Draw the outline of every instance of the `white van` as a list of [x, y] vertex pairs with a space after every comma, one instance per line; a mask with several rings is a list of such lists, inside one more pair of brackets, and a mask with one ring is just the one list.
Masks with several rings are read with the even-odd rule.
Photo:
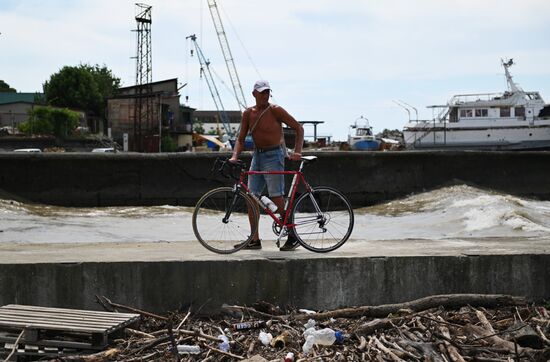
[[36, 148], [26, 148], [24, 149], [16, 149], [12, 152], [20, 152], [37, 153], [41, 153], [42, 151], [40, 149]]
[[95, 148], [90, 152], [99, 153], [113, 153], [115, 152], [114, 148]]

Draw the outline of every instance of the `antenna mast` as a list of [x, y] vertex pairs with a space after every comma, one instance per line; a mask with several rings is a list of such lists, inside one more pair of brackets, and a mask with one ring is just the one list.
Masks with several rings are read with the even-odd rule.
[[508, 86], [511, 92], [514, 93], [519, 91], [523, 91], [519, 85], [514, 82], [511, 75], [509, 71], [509, 68], [514, 64], [513, 59], [509, 59], [508, 61], [501, 60], [502, 66], [504, 67], [506, 79], [507, 79]]

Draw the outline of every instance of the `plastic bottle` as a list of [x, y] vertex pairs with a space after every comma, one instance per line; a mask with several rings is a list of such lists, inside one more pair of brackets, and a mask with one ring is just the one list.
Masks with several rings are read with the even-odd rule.
[[178, 352], [181, 353], [198, 354], [202, 351], [200, 351], [200, 347], [196, 345], [178, 345], [177, 348]]
[[[303, 352], [306, 354], [308, 354], [313, 346], [314, 345], [324, 345], [329, 346], [334, 344], [337, 339], [336, 332], [329, 328], [318, 330], [313, 330], [313, 327], [305, 331], [304, 334], [306, 340], [302, 348]], [[339, 333], [341, 338], [343, 338], [340, 331]]]
[[219, 349], [225, 352], [229, 352], [230, 344], [229, 346], [229, 341], [226, 335], [220, 335], [219, 334], [218, 339], [222, 341], [222, 342], [219, 343]]
[[266, 333], [263, 331], [262, 330], [259, 334], [259, 339], [264, 346], [268, 346], [273, 338], [271, 334], [270, 333]]
[[294, 353], [292, 352], [288, 352], [286, 356], [285, 357], [284, 362], [294, 362]]
[[262, 196], [261, 199], [262, 203], [272, 212], [276, 212], [278, 208], [276, 204], [266, 196]]
[[318, 345], [333, 345], [336, 340], [336, 332], [333, 330], [329, 328], [319, 330], [312, 334], [315, 338], [314, 342]]

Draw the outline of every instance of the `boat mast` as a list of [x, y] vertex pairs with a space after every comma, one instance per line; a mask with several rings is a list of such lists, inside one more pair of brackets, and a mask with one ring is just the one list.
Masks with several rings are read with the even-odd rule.
[[509, 68], [514, 64], [513, 59], [509, 59], [506, 63], [504, 60], [501, 60], [503, 66], [505, 70], [505, 74], [510, 92], [514, 93], [519, 92], [523, 92], [523, 91], [520, 86], [516, 84], [513, 80], [511, 75], [509, 71]]

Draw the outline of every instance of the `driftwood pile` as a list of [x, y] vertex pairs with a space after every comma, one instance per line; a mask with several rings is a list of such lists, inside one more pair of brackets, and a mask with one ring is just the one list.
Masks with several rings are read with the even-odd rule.
[[[251, 307], [235, 306], [223, 306], [224, 316], [216, 319], [195, 318], [188, 313], [159, 316], [116, 304], [102, 297], [103, 306], [141, 312], [144, 318], [138, 330], [127, 329], [125, 338], [115, 340], [112, 348], [94, 355], [67, 357], [56, 361], [240, 361], [283, 361], [290, 351], [294, 354], [294, 361], [496, 361], [550, 361], [550, 318], [549, 305], [528, 304], [521, 298], [503, 295], [460, 294], [428, 297], [405, 303], [388, 305], [356, 307], [317, 313], [305, 310], [297, 310], [287, 313], [269, 303], [258, 303]], [[317, 330], [327, 327], [344, 334], [343, 342], [327, 346], [315, 346], [307, 355], [303, 351], [305, 323], [313, 324], [314, 319]], [[199, 346], [199, 354], [181, 353], [182, 345]], [[259, 338], [261, 330], [272, 335], [271, 343], [264, 345]], [[229, 349], [225, 351], [220, 335], [225, 335], [229, 342]]]

